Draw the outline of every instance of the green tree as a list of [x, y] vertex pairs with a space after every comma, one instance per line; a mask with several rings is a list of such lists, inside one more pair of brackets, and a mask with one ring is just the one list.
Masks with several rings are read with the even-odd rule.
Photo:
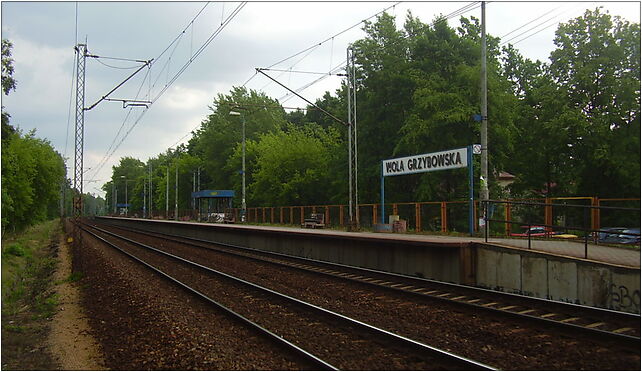
[[24, 135], [19, 131], [11, 135], [7, 145], [2, 147], [2, 227], [17, 230], [23, 229], [31, 224], [55, 217], [58, 213], [59, 209], [60, 186], [64, 180], [65, 172], [64, 163], [61, 156], [53, 148], [47, 140], [35, 138], [35, 130]]
[[11, 48], [12, 50], [13, 44], [8, 40], [3, 38], [1, 48], [2, 49], [1, 53], [1, 81], [3, 93], [7, 96], [11, 90], [15, 90], [16, 86], [16, 81], [13, 77], [14, 69]]
[[[333, 128], [325, 129], [315, 123], [302, 126], [289, 125], [285, 128], [262, 134], [258, 140], [249, 142], [247, 150], [250, 165], [248, 175], [248, 204], [256, 206], [328, 204], [344, 193], [338, 189], [337, 176], [334, 172], [340, 159], [338, 150], [341, 145], [338, 131]], [[241, 159], [240, 145], [229, 160], [228, 169], [238, 169]], [[234, 186], [240, 196], [240, 177], [235, 177]]]
[[[242, 120], [245, 120], [246, 140], [257, 140], [261, 134], [269, 132], [285, 125], [285, 112], [278, 103], [264, 94], [240, 87], [234, 87], [228, 96], [219, 94], [211, 108], [212, 112], [193, 135], [188, 144], [188, 152], [203, 160], [203, 184], [207, 187], [214, 189], [230, 189], [237, 170], [225, 171], [225, 167], [237, 144], [242, 143]], [[231, 110], [242, 113], [242, 118], [229, 115]]]
[[[384, 14], [373, 24], [365, 24], [366, 38], [355, 43], [359, 74], [358, 113], [359, 121], [359, 165], [361, 185], [377, 185], [379, 180], [381, 161], [387, 158], [438, 151], [462, 147], [479, 142], [479, 125], [472, 117], [480, 112], [480, 24], [475, 18], [462, 18], [460, 28], [452, 29], [443, 18], [438, 18], [429, 26], [408, 13], [403, 30], [396, 30], [393, 16]], [[489, 127], [489, 136], [492, 140], [490, 163], [495, 170], [502, 170], [510, 156], [515, 128], [514, 123], [517, 100], [512, 91], [512, 85], [501, 73], [498, 38], [488, 37], [489, 122], [500, 124]], [[414, 175], [389, 180], [390, 199], [400, 201], [452, 199], [466, 196], [467, 184], [466, 177], [455, 171], [441, 174], [437, 177], [433, 175]], [[378, 201], [378, 189], [373, 187], [359, 189], [361, 201]]]
[[612, 17], [598, 8], [593, 11], [587, 10], [583, 16], [560, 25], [554, 40], [557, 49], [552, 52], [550, 71], [552, 79], [567, 98], [569, 103], [582, 115], [568, 130], [574, 132], [574, 137], [568, 145], [573, 149], [573, 164], [577, 171], [577, 192], [582, 194], [604, 196], [627, 195], [639, 195], [640, 181], [640, 24], [632, 24], [617, 17]]

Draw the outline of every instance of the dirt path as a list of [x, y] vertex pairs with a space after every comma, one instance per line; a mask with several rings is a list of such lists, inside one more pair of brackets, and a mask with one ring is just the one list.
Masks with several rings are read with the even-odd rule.
[[55, 287], [59, 302], [59, 309], [51, 323], [51, 330], [48, 340], [48, 344], [52, 353], [63, 370], [102, 370], [106, 369], [103, 356], [98, 344], [90, 334], [90, 327], [86, 317], [80, 305], [80, 292], [75, 284], [67, 280], [71, 274], [71, 248], [62, 238], [58, 255], [58, 266], [54, 275]]

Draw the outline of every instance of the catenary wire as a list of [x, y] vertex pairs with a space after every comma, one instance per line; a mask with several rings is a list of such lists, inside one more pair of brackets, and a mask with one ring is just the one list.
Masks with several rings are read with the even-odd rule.
[[516, 32], [534, 22], [551, 13], [557, 10], [563, 6], [559, 6], [545, 13], [530, 21], [511, 31], [501, 36], [500, 39], [502, 39]]
[[[333, 35], [322, 41], [304, 49], [277, 62], [267, 67], [271, 68], [284, 62], [316, 48], [325, 43], [332, 40], [336, 37], [341, 35], [345, 33], [378, 15], [401, 3], [402, 2], [397, 2], [391, 6], [386, 8], [367, 18]], [[248, 83], [256, 76], [257, 72], [255, 71], [253, 75], [243, 84], [243, 88]]]
[[199, 49], [193, 55], [164, 87], [151, 101], [148, 107], [144, 109], [132, 125], [127, 131], [118, 143], [107, 156], [107, 160], [101, 164], [99, 168], [95, 173], [97, 174], [109, 158], [111, 157], [137, 125], [145, 114], [152, 106], [167, 90], [187, 68], [208, 46], [243, 8], [248, 2], [243, 2], [234, 9], [231, 14], [227, 17], [222, 25], [218, 27]]
[[132, 69], [140, 67], [139, 65], [128, 67], [123, 67], [110, 65], [101, 61], [100, 58], [95, 59], [101, 64], [107, 67], [115, 69], [123, 69], [123, 70], [127, 69]]
[[[177, 41], [180, 41], [187, 30], [203, 12], [209, 4], [208, 1], [182, 30], [155, 59], [153, 63], [157, 63], [166, 52], [176, 43], [165, 65], [158, 74], [153, 86], [151, 83], [152, 78], [151, 75], [151, 63], [149, 66], [147, 74], [149, 89], [148, 98], [151, 94], [151, 90], [155, 85], [165, 68], [167, 68], [172, 55], [174, 54], [178, 45]], [[95, 177], [109, 159], [110, 155], [110, 151], [117, 140], [131, 113], [133, 108], [130, 108], [127, 113], [117, 133], [101, 161], [100, 161], [93, 176]], [[142, 87], [140, 87], [136, 97], [137, 99]], [[111, 154], [113, 154], [112, 150]]]
[[520, 42], [556, 24], [557, 24], [555, 20], [564, 14], [576, 9], [584, 5], [581, 4], [571, 8], [569, 8], [564, 11], [560, 12], [553, 16], [543, 21], [523, 32], [519, 34], [514, 36], [507, 40], [502, 42], [500, 45], [501, 46], [505, 45], [531, 31], [543, 25], [552, 20], [554, 20], [553, 23], [517, 41]]

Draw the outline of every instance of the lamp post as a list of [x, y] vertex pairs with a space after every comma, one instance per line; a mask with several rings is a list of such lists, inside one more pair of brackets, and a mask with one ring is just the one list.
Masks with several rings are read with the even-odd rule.
[[245, 172], [246, 168], [245, 163], [245, 151], [246, 147], [245, 130], [245, 120], [244, 116], [240, 113], [235, 111], [230, 111], [228, 115], [236, 116], [240, 116], [242, 123], [242, 194], [241, 217], [241, 221], [245, 223], [246, 207], [246, 187]]
[[123, 175], [119, 177], [123, 179], [124, 179], [126, 187], [125, 192], [125, 198], [126, 196], [125, 205], [125, 215], [127, 218], [128, 214], [128, 194], [127, 185], [128, 179], [125, 178], [127, 177]]

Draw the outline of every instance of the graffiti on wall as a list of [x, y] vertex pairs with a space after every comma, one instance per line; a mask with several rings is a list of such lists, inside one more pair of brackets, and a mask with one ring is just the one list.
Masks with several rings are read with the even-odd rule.
[[609, 308], [620, 311], [630, 312], [640, 314], [640, 290], [630, 290], [627, 286], [621, 285], [611, 284], [609, 292]]

